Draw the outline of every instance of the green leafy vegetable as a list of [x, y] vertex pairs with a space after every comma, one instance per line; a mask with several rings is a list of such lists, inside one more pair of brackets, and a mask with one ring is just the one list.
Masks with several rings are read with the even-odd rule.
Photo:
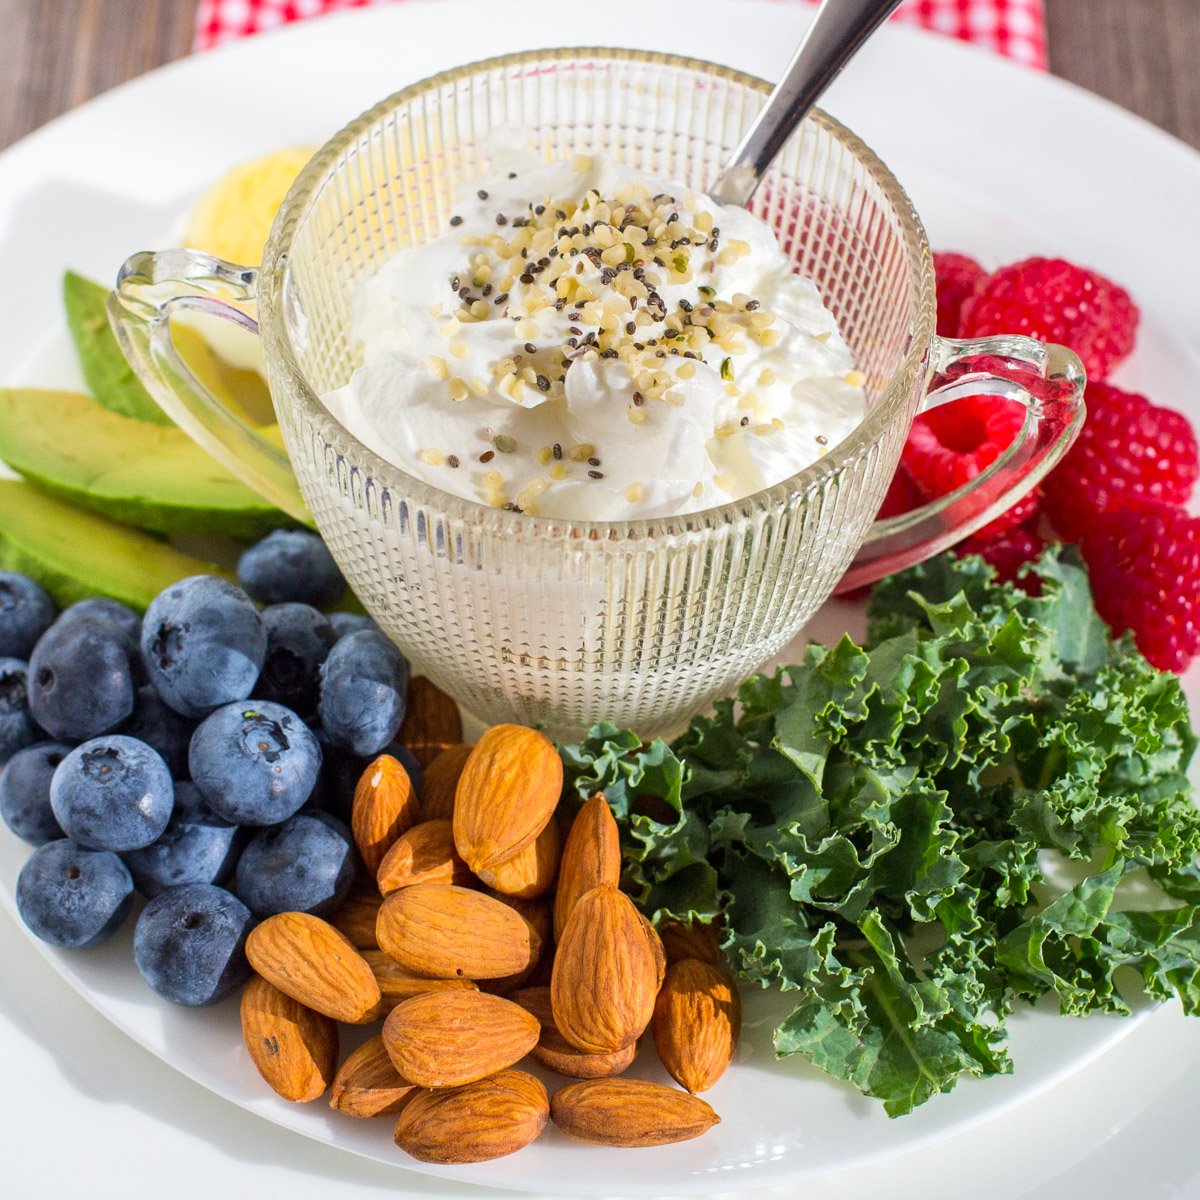
[[1196, 742], [1178, 679], [1152, 669], [1127, 639], [1113, 641], [1092, 605], [1085, 571], [1074, 560], [1050, 551], [1026, 580], [1036, 595], [999, 583], [983, 560], [945, 556], [895, 576], [874, 589], [867, 643], [809, 648], [803, 663], [749, 681], [671, 746], [602, 724], [562, 753], [569, 778], [582, 798], [604, 789], [622, 826], [627, 888], [653, 916], [723, 922], [725, 951], [743, 980], [795, 991], [797, 1003], [774, 1037], [779, 1055], [797, 1053], [882, 1101], [889, 1115], [904, 1114], [967, 1075], [1009, 1072], [1005, 1021], [1015, 1003], [1053, 993], [1063, 1013], [1127, 1012], [1116, 972], [1132, 967], [1152, 998], [1178, 996], [1186, 1012], [1200, 1012], [1200, 821], [1185, 774]]

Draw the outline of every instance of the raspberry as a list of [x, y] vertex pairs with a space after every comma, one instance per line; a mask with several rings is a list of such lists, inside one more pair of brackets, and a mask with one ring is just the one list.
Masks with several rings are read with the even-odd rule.
[[[986, 396], [972, 396], [933, 409], [915, 419], [902, 455], [902, 462], [924, 498], [931, 500], [947, 494], [976, 477], [1008, 447], [1021, 428], [1024, 418], [1024, 407], [1018, 403]], [[1029, 497], [985, 526], [986, 536], [992, 537], [1030, 518], [1037, 509], [1037, 497]]]
[[1120, 507], [1092, 516], [1081, 542], [1082, 554], [1089, 568], [1096, 609], [1116, 634], [1131, 629], [1138, 648], [1155, 667], [1181, 673], [1200, 651], [1200, 518], [1191, 517], [1183, 508], [1157, 501], [1129, 500]]
[[[999, 579], [1004, 582], [1016, 582], [1016, 577], [1022, 566], [1038, 558], [1044, 547], [1044, 540], [1030, 527], [1016, 527], [996, 538], [988, 540], [983, 539], [977, 534], [960, 543], [956, 548], [956, 552], [960, 557], [977, 553], [994, 567]], [[1031, 594], [1039, 594], [1041, 584], [1037, 579], [1022, 580], [1018, 585]]]
[[1081, 357], [1089, 377], [1100, 381], [1133, 349], [1139, 313], [1127, 292], [1105, 277], [1060, 259], [1031, 258], [1003, 268], [981, 283], [966, 301], [961, 312], [960, 335], [965, 338], [1004, 334], [1020, 334], [1069, 346]]
[[1089, 384], [1086, 391], [1087, 417], [1079, 438], [1045, 484], [1046, 511], [1059, 534], [1068, 540], [1079, 541], [1094, 512], [1110, 509], [1129, 497], [1158, 500], [1173, 504], [1186, 503], [1200, 474], [1200, 460], [1195, 433], [1182, 413], [1153, 404], [1144, 396], [1103, 383]]
[[879, 519], [884, 519], [908, 512], [922, 504], [924, 499], [907, 469], [901, 464], [897, 469], [877, 515]]
[[968, 256], [951, 252], [934, 252], [933, 259], [936, 276], [937, 308], [937, 319], [936, 332], [944, 337], [957, 337], [960, 324], [960, 314], [963, 304], [987, 274], [983, 267], [976, 261]]

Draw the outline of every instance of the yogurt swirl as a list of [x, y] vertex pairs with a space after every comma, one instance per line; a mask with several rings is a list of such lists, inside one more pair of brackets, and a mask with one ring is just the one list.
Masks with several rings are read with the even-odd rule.
[[865, 415], [864, 380], [811, 280], [796, 275], [768, 226], [744, 209], [721, 205], [684, 187], [647, 181], [606, 156], [581, 156], [504, 173], [462, 195], [443, 235], [423, 246], [395, 254], [364, 287], [351, 329], [362, 358], [347, 385], [323, 397], [331, 414], [381, 457], [443, 491], [484, 503], [564, 519], [615, 520], [686, 514], [750, 495], [803, 469], [850, 433]]

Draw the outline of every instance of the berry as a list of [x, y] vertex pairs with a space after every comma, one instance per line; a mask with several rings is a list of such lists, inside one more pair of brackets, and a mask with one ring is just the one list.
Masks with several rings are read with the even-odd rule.
[[132, 647], [136, 649], [139, 643], [142, 619], [132, 608], [116, 600], [100, 597], [79, 601], [64, 609], [58, 619], [60, 623], [83, 617], [107, 621], [121, 629]]
[[1183, 508], [1160, 502], [1128, 500], [1118, 508], [1092, 515], [1080, 545], [1089, 570], [1096, 609], [1116, 634], [1130, 629], [1142, 654], [1158, 669], [1181, 672], [1200, 651], [1200, 518], [1190, 516]]
[[1200, 472], [1196, 434], [1185, 417], [1174, 410], [1152, 404], [1146, 397], [1103, 383], [1089, 383], [1086, 392], [1087, 417], [1078, 439], [1045, 483], [1046, 510], [1057, 531], [1067, 540], [1078, 541], [1089, 524], [1092, 512], [1109, 509], [1128, 496], [1175, 504], [1187, 503]]
[[188, 779], [188, 748], [196, 723], [182, 716], [163, 703], [152, 686], [147, 685], [138, 690], [133, 713], [117, 732], [146, 743], [162, 757], [174, 779]]
[[319, 712], [322, 725], [331, 743], [360, 757], [372, 756], [382, 751], [396, 736], [404, 717], [409, 676], [408, 662], [380, 632], [360, 631], [340, 638], [321, 667]]
[[63, 837], [38, 848], [26, 862], [17, 879], [16, 900], [18, 911], [26, 926], [41, 940], [60, 948], [77, 949], [93, 946], [107, 939], [120, 927], [132, 904], [133, 882], [129, 872], [118, 856], [112, 852], [90, 850]]
[[14, 834], [31, 845], [38, 846], [65, 836], [54, 815], [50, 800], [50, 783], [55, 770], [72, 748], [63, 743], [44, 742], [17, 751], [0, 774], [0, 815]]
[[878, 519], [884, 519], [909, 512], [924, 503], [924, 499], [907, 468], [901, 462], [893, 478], [877, 515]]
[[41, 586], [29, 577], [11, 572], [0, 572], [0, 657], [14, 657], [27, 660], [38, 640], [54, 621], [56, 610], [53, 600]]
[[340, 821], [322, 812], [301, 812], [280, 825], [263, 830], [248, 844], [237, 865], [235, 891], [257, 917], [262, 918], [286, 911], [300, 911], [323, 915], [333, 912], [343, 903], [357, 875], [357, 858], [350, 833]]
[[[1018, 526], [995, 538], [981, 538], [978, 533], [962, 542], [956, 548], [959, 557], [977, 553], [996, 569], [998, 579], [1003, 582], [1017, 582], [1017, 576], [1024, 565], [1037, 559], [1046, 545], [1037, 533], [1028, 527]], [[1034, 579], [1017, 583], [1026, 591], [1037, 588], [1029, 594], [1040, 594], [1040, 582]]]
[[301, 530], [276, 530], [244, 552], [239, 559], [237, 570], [238, 578], [249, 595], [263, 604], [297, 602], [323, 607], [336, 602], [345, 592], [346, 584], [326, 545], [317, 534]]
[[51, 802], [56, 819], [69, 837], [88, 848], [121, 851], [134, 850], [154, 843], [166, 829], [174, 804], [174, 785], [163, 759], [146, 744], [122, 735], [110, 735], [85, 742], [71, 751], [55, 770], [50, 789]]
[[941, 336], [954, 338], [959, 336], [961, 310], [964, 303], [987, 274], [983, 267], [975, 260], [965, 255], [949, 252], [934, 252], [933, 257], [936, 279], [937, 311], [936, 332]]
[[312, 715], [316, 710], [319, 692], [319, 669], [337, 639], [329, 619], [312, 606], [298, 603], [286, 603], [266, 607], [261, 614], [267, 632], [268, 644], [261, 676], [255, 690], [255, 696], [282, 704], [305, 716]]
[[199, 719], [227, 703], [248, 698], [261, 670], [266, 651], [267, 635], [257, 610], [243, 590], [215, 576], [191, 576], [164, 590], [151, 602], [142, 624], [141, 643], [151, 682], [167, 705], [188, 718]]
[[175, 787], [175, 804], [170, 821], [163, 835], [153, 845], [125, 853], [123, 858], [131, 873], [138, 891], [147, 898], [154, 898], [169, 888], [195, 883], [223, 883], [232, 871], [243, 844], [239, 828], [210, 813], [198, 790], [190, 782], [180, 782]]
[[85, 740], [116, 729], [131, 713], [134, 705], [135, 687], [128, 647], [119, 629], [110, 622], [82, 616], [62, 624], [56, 622], [37, 642], [29, 662], [29, 703], [33, 717], [52, 737], [62, 740]]
[[370, 617], [363, 614], [344, 612], [335, 612], [330, 614], [328, 618], [335, 635], [335, 640], [354, 632], [364, 630], [382, 634], [376, 622]]
[[960, 336], [966, 338], [1006, 334], [1020, 334], [1070, 347], [1081, 358], [1089, 378], [1101, 380], [1133, 350], [1139, 314], [1127, 291], [1099, 274], [1062, 260], [1035, 257], [1004, 267], [979, 284], [961, 308]]
[[25, 662], [15, 658], [0, 658], [0, 766], [4, 765], [16, 752], [34, 744], [41, 736], [30, 714], [28, 702], [27, 681], [28, 667]]
[[317, 782], [322, 760], [321, 746], [313, 733], [293, 711], [269, 701], [248, 701], [222, 707], [200, 724], [193, 736], [188, 756], [192, 778], [213, 813], [234, 824], [269, 825], [288, 819], [307, 802]]
[[[981, 395], [968, 397], [933, 409], [915, 419], [902, 454], [902, 464], [925, 499], [933, 500], [954, 491], [976, 477], [1007, 449], [1021, 428], [1024, 420], [1024, 407], [1018, 403]], [[1037, 507], [1036, 498], [1027, 497], [985, 526], [988, 536], [992, 537], [1030, 518]]]
[[166, 890], [147, 904], [137, 921], [134, 936], [134, 956], [137, 967], [151, 988], [162, 998], [181, 1005], [200, 1006], [217, 1002], [246, 980], [251, 973], [245, 955], [245, 942], [253, 919], [243, 903], [226, 890], [211, 884], [195, 883]]

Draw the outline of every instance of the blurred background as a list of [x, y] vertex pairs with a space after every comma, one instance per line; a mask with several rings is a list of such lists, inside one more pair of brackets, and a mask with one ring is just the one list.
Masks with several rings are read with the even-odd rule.
[[[254, 0], [0, 0], [0, 148], [97, 93], [192, 51], [194, 45], [205, 45], [204, 23], [220, 10], [232, 21], [243, 20]], [[1043, 0], [1050, 70], [1135, 112], [1193, 145], [1200, 148], [1200, 72], [1195, 67], [1200, 48], [1200, 0]], [[323, 9], [328, 0], [304, 0], [291, 4], [270, 0], [276, 17]], [[958, 0], [964, 13], [980, 0]], [[924, 0], [909, 0], [914, 13], [920, 11]], [[197, 10], [202, 4], [201, 29], [197, 30]]]

